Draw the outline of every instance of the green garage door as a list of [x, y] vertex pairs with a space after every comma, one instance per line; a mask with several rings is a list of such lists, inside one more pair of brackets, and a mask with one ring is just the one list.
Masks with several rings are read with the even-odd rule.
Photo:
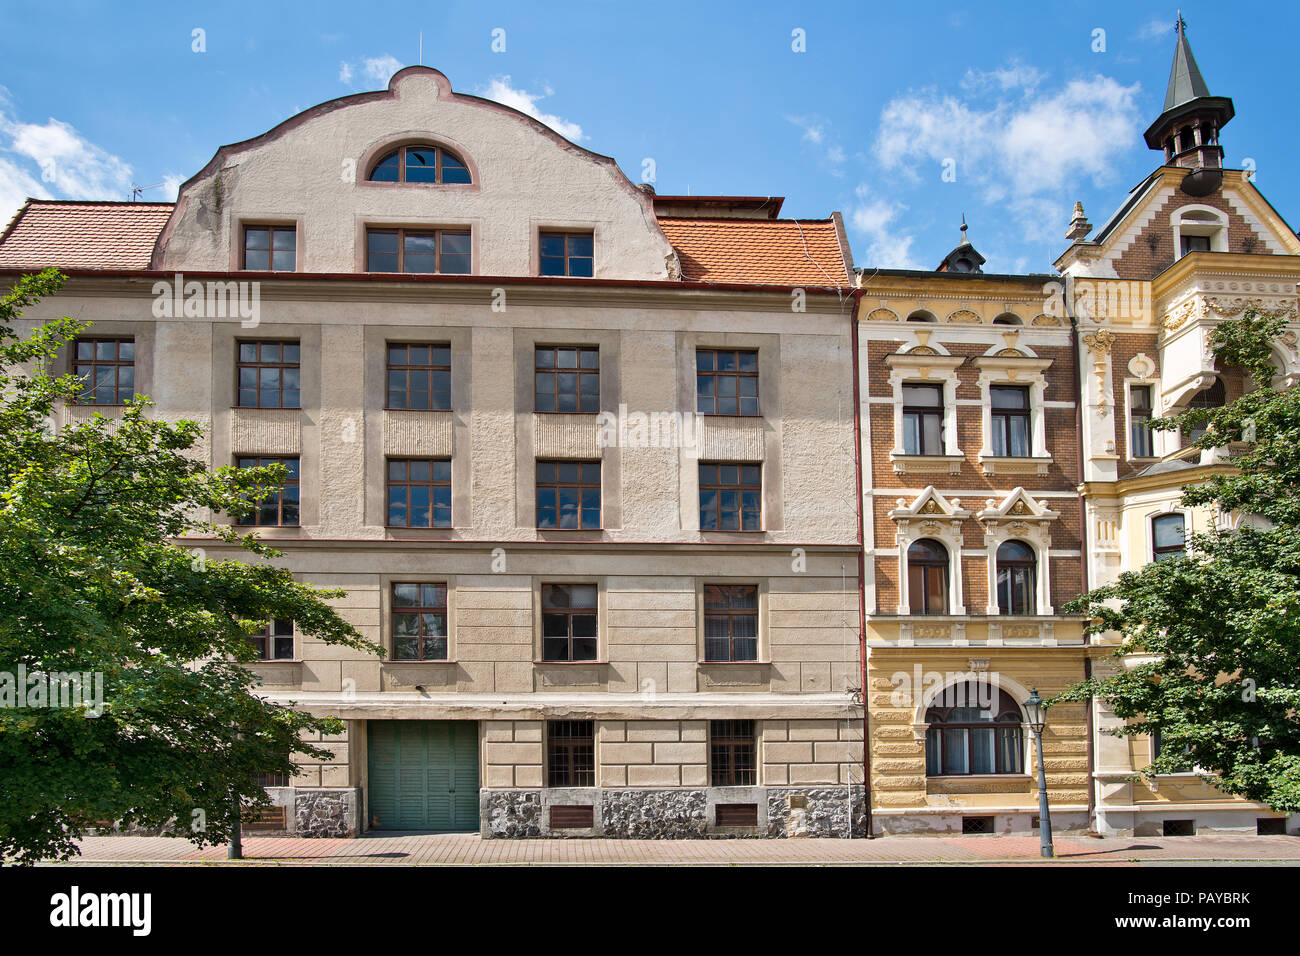
[[477, 723], [471, 722], [401, 721], [370, 721], [368, 748], [368, 804], [372, 829], [402, 830], [470, 831], [479, 829]]

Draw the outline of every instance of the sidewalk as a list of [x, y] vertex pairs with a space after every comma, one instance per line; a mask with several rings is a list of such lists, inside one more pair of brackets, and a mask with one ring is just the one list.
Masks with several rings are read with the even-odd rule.
[[[371, 834], [354, 839], [244, 838], [245, 865], [791, 865], [1040, 863], [1038, 837], [889, 837], [870, 840], [820, 839], [648, 840], [579, 839], [483, 840], [476, 834]], [[1216, 862], [1300, 864], [1300, 836], [1208, 835], [1192, 837], [1155, 837], [1096, 839], [1063, 835], [1055, 841], [1057, 859], [1050, 865], [1085, 864], [1121, 865]], [[227, 862], [225, 846], [202, 849], [175, 837], [88, 837], [81, 842], [82, 864], [208, 865]]]

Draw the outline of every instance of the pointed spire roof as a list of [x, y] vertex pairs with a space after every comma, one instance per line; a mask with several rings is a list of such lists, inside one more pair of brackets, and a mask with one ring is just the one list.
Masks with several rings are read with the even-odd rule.
[[1186, 24], [1179, 11], [1176, 27], [1178, 38], [1163, 109], [1167, 111], [1197, 98], [1211, 96], [1210, 92], [1198, 67], [1186, 36]]
[[1193, 55], [1186, 33], [1187, 25], [1179, 11], [1176, 25], [1177, 41], [1162, 113], [1146, 132], [1145, 139], [1152, 149], [1162, 149], [1162, 140], [1176, 122], [1192, 114], [1201, 113], [1215, 117], [1216, 127], [1220, 129], [1235, 115], [1231, 99], [1212, 95]]

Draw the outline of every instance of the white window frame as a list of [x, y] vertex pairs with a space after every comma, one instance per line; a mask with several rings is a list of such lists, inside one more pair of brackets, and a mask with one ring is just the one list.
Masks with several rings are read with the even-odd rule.
[[[967, 613], [963, 600], [962, 552], [964, 544], [961, 523], [972, 515], [971, 511], [961, 508], [959, 499], [947, 500], [930, 485], [910, 506], [901, 506], [888, 513], [897, 525], [896, 539], [899, 565], [899, 603], [896, 610], [899, 615], [914, 616], [910, 608], [908, 550], [914, 542], [924, 539], [932, 539], [940, 542], [947, 549], [949, 557], [948, 600], [949, 609], [947, 615], [914, 615], [919, 617], [944, 616], [962, 616]], [[930, 513], [922, 513], [922, 509], [932, 500], [939, 510]]]
[[1133, 454], [1132, 437], [1132, 412], [1131, 390], [1133, 386], [1147, 386], [1151, 396], [1151, 418], [1157, 418], [1163, 415], [1160, 391], [1160, 380], [1152, 378], [1125, 377], [1123, 381], [1125, 405], [1124, 419], [1126, 460], [1137, 462], [1147, 462], [1161, 458], [1165, 453], [1165, 443], [1167, 432], [1151, 431], [1152, 457], [1138, 457]]
[[[910, 459], [961, 458], [961, 450], [958, 442], [956, 393], [958, 382], [956, 368], [965, 362], [964, 357], [940, 354], [931, 347], [925, 354], [907, 353], [887, 356], [885, 362], [892, 369], [888, 380], [893, 392], [894, 446], [890, 454], [891, 460]], [[942, 387], [944, 445], [940, 456], [914, 455], [907, 453], [904, 446], [903, 415], [903, 387], [905, 385], [938, 385]], [[955, 474], [959, 468], [959, 463], [952, 470]]]
[[[1040, 359], [1027, 356], [1006, 356], [986, 355], [974, 359], [973, 363], [980, 371], [978, 381], [981, 397], [982, 444], [978, 458], [986, 474], [993, 474], [997, 463], [1033, 462], [1037, 464], [1037, 474], [1045, 475], [1053, 459], [1046, 446], [1045, 395], [1047, 384], [1045, 373], [1052, 363], [1052, 359]], [[1027, 457], [1003, 457], [994, 455], [992, 444], [992, 422], [991, 387], [1003, 385], [1028, 387], [1030, 403], [1031, 454]]]
[[[1174, 248], [1177, 258], [1183, 258], [1181, 238], [1185, 235], [1210, 237], [1211, 252], [1228, 252], [1228, 218], [1226, 213], [1212, 206], [1201, 204], [1189, 204], [1178, 207], [1170, 214], [1170, 223], [1173, 234]], [[1187, 217], [1187, 213], [1201, 213], [1200, 217]]]
[[[1055, 613], [1051, 600], [1050, 558], [1049, 553], [1051, 545], [1050, 523], [1059, 517], [1059, 513], [1046, 508], [1022, 488], [1017, 487], [999, 505], [981, 510], [977, 516], [985, 528], [985, 547], [988, 557], [988, 602], [985, 609], [986, 614], [1001, 619], [1013, 620], [1017, 618], [1051, 616]], [[1034, 550], [1036, 563], [1035, 598], [1035, 613], [1031, 615], [1002, 615], [998, 604], [997, 593], [997, 551], [1001, 544], [1012, 540], [1024, 542]], [[1021, 501], [1030, 514], [1011, 514], [1012, 509]]]

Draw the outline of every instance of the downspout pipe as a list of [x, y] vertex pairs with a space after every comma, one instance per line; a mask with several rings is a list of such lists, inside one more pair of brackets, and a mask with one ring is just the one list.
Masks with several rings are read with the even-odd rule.
[[852, 304], [850, 320], [853, 385], [853, 414], [857, 523], [858, 600], [859, 606], [859, 645], [861, 690], [863, 714], [863, 775], [864, 797], [864, 832], [867, 839], [874, 837], [871, 801], [871, 769], [869, 696], [866, 637], [863, 483], [859, 342], [859, 303], [863, 293], [862, 288], [853, 288], [852, 293]]
[[[1080, 333], [1073, 295], [1074, 277], [1066, 273], [1063, 279], [1065, 286], [1064, 300], [1071, 327], [1071, 343], [1078, 459], [1077, 464], [1077, 483], [1080, 529], [1080, 568], [1081, 594], [1089, 592], [1089, 550], [1087, 545], [1088, 535], [1084, 464], [1085, 448], [1083, 425], [1083, 406]], [[1096, 796], [1094, 718], [1094, 698], [1090, 696], [1087, 701], [1085, 717], [1087, 768], [1087, 807], [1090, 833], [1096, 835]], [[1085, 638], [1083, 667], [1085, 680], [1092, 677], [1090, 639]]]

